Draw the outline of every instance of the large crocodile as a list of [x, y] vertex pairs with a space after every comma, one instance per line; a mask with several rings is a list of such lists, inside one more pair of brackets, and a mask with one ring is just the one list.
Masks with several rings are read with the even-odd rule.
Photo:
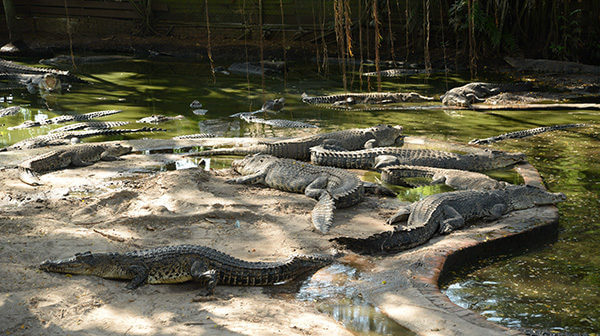
[[386, 183], [400, 185], [406, 184], [404, 178], [417, 177], [424, 177], [431, 178], [433, 183], [443, 183], [455, 189], [487, 190], [503, 188], [510, 184], [505, 182], [496, 180], [484, 174], [480, 173], [462, 170], [437, 168], [421, 166], [400, 165], [384, 167], [381, 171], [381, 180]]
[[290, 159], [283, 159], [264, 154], [255, 154], [240, 160], [233, 161], [232, 166], [235, 170], [244, 176], [229, 180], [230, 183], [263, 184], [273, 188], [292, 192], [303, 193], [307, 196], [317, 199], [318, 201], [312, 212], [312, 222], [319, 231], [327, 233], [331, 227], [333, 220], [333, 209], [338, 208], [349, 207], [362, 201], [364, 194], [364, 189], [362, 183], [355, 174], [340, 169], [329, 167], [321, 167]]
[[81, 82], [85, 83], [85, 81], [67, 71], [44, 67], [33, 67], [16, 63], [8, 60], [0, 59], [0, 73], [30, 74], [38, 75], [51, 74], [56, 76], [64, 81]]
[[411, 248], [423, 244], [436, 234], [447, 234], [471, 221], [482, 220], [494, 220], [509, 212], [533, 207], [539, 205], [554, 204], [565, 200], [566, 196], [562, 193], [551, 193], [537, 187], [528, 185], [508, 186], [504, 189], [486, 190], [464, 190], [431, 195], [402, 209], [387, 222], [391, 223], [407, 219], [407, 225], [397, 227], [393, 230], [375, 234], [366, 238], [339, 237], [332, 240], [356, 252], [369, 253], [378, 253], [385, 252], [392, 253]]
[[122, 112], [122, 110], [104, 110], [102, 111], [97, 111], [83, 114], [67, 115], [63, 115], [48, 119], [42, 120], [35, 120], [37, 121], [28, 120], [19, 125], [10, 127], [7, 129], [10, 130], [28, 128], [41, 126], [44, 125], [56, 124], [68, 122], [73, 121], [86, 121]]
[[266, 119], [260, 118], [250, 115], [245, 115], [243, 114], [239, 117], [243, 120], [249, 123], [254, 123], [263, 124], [275, 127], [284, 128], [318, 128], [318, 126], [311, 124], [303, 122], [280, 119]]
[[4, 117], [14, 115], [21, 111], [21, 107], [19, 106], [11, 106], [9, 107], [0, 109], [0, 117]]
[[272, 143], [262, 144], [245, 147], [229, 148], [221, 148], [203, 151], [186, 155], [191, 156], [224, 155], [245, 155], [259, 153], [269, 154], [274, 156], [302, 160], [306, 160], [310, 158], [310, 148], [318, 145], [327, 144], [350, 150], [373, 147], [398, 145], [403, 143], [402, 128], [401, 126], [378, 125], [373, 127], [361, 129], [352, 129], [334, 132], [313, 135], [286, 140], [277, 141]]
[[512, 132], [506, 133], [500, 135], [487, 138], [479, 139], [474, 139], [468, 142], [470, 144], [488, 144], [509, 139], [518, 139], [527, 137], [532, 136], [546, 132], [571, 128], [582, 127], [588, 127], [590, 124], [580, 123], [575, 124], [568, 124], [548, 126]]
[[295, 280], [300, 277], [330, 264], [335, 260], [330, 256], [308, 255], [296, 255], [282, 262], [250, 262], [238, 259], [211, 248], [197, 245], [181, 245], [160, 247], [123, 253], [110, 252], [98, 253], [85, 252], [76, 254], [71, 258], [53, 261], [47, 260], [38, 267], [45, 271], [73, 274], [92, 275], [110, 279], [131, 280], [126, 287], [131, 290], [145, 284], [164, 284], [181, 283], [189, 281], [198, 281], [206, 290], [207, 294], [213, 294], [217, 285], [253, 286], [274, 285]]
[[106, 122], [98, 121], [93, 122], [84, 122], [68, 125], [54, 129], [50, 130], [48, 134], [58, 133], [79, 130], [104, 129], [123, 126], [130, 123], [126, 121], [110, 121]]
[[99, 136], [105, 136], [145, 132], [165, 131], [164, 129], [156, 128], [144, 127], [137, 129], [94, 129], [79, 131], [72, 131], [57, 133], [43, 135], [23, 140], [7, 147], [0, 148], [0, 151], [19, 150], [43, 147], [48, 146], [65, 145], [79, 142], [80, 139], [88, 137]]
[[150, 115], [152, 116], [142, 118], [136, 121], [136, 123], [160, 123], [175, 120], [181, 120], [186, 118], [182, 115], [173, 116], [157, 115]]
[[0, 73], [0, 80], [8, 80], [13, 81], [25, 86], [29, 93], [34, 93], [39, 90], [43, 92], [60, 92], [62, 89], [62, 85], [61, 81], [57, 75], [51, 73], [39, 74], [4, 73]]
[[305, 93], [302, 94], [302, 102], [310, 104], [332, 104], [336, 105], [347, 104], [378, 104], [395, 103], [421, 101], [429, 101], [433, 100], [433, 97], [426, 97], [414, 92], [409, 93], [389, 92], [371, 92], [369, 93], [353, 93], [313, 97], [309, 96]]
[[506, 167], [521, 161], [525, 160], [525, 155], [520, 153], [510, 153], [493, 150], [487, 150], [480, 154], [461, 154], [425, 149], [406, 149], [394, 147], [382, 147], [351, 151], [343, 151], [322, 146], [311, 147], [311, 162], [316, 165], [358, 169], [380, 169], [386, 166], [397, 165], [410, 165], [474, 171], [483, 171]]
[[59, 150], [55, 150], [36, 156], [25, 161], [18, 165], [20, 180], [29, 185], [42, 185], [37, 174], [38, 173], [53, 171], [63, 169], [71, 166], [76, 167], [81, 167], [90, 165], [100, 160], [107, 161], [116, 160], [118, 156], [130, 153], [132, 148], [128, 146], [122, 146], [118, 144], [83, 144]]

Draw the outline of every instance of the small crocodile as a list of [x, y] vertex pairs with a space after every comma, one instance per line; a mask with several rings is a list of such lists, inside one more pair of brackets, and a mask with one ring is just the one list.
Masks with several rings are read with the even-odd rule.
[[215, 134], [207, 133], [198, 133], [196, 134], [192, 134], [177, 136], [173, 137], [172, 139], [178, 140], [189, 139], [210, 138], [213, 138], [217, 136]]
[[506, 167], [525, 160], [525, 155], [520, 153], [510, 153], [494, 150], [487, 150], [480, 154], [461, 154], [425, 149], [406, 149], [395, 147], [382, 147], [351, 151], [342, 151], [335, 149], [331, 149], [327, 146], [316, 146], [311, 149], [311, 162], [317, 165], [356, 169], [380, 169], [386, 166], [395, 165], [407, 165], [422, 166], [473, 171], [482, 171]]
[[145, 284], [164, 284], [181, 283], [189, 281], [196, 281], [206, 288], [206, 294], [213, 294], [217, 285], [244, 286], [261, 286], [274, 285], [295, 280], [330, 264], [335, 260], [332, 256], [309, 255], [295, 255], [284, 261], [278, 262], [250, 262], [238, 259], [216, 250], [208, 247], [195, 245], [180, 245], [160, 247], [123, 253], [110, 252], [98, 253], [85, 252], [76, 254], [71, 258], [53, 261], [47, 260], [39, 266], [43, 271], [85, 275], [93, 275], [110, 279], [131, 280], [125, 288], [134, 289]]
[[532, 136], [546, 132], [566, 129], [570, 128], [583, 127], [588, 127], [590, 124], [580, 123], [575, 124], [568, 124], [548, 126], [518, 131], [506, 133], [500, 135], [482, 139], [474, 139], [468, 142], [471, 144], [488, 144], [509, 139], [518, 139], [527, 137]]
[[269, 120], [256, 117], [249, 115], [241, 115], [240, 118], [245, 121], [249, 123], [256, 123], [268, 125], [275, 127], [286, 128], [318, 128], [318, 126], [311, 124], [298, 121], [285, 120], [281, 119], [271, 119]]
[[471, 108], [473, 103], [480, 103], [485, 101], [485, 98], [496, 95], [502, 92], [525, 91], [532, 89], [532, 83], [522, 82], [514, 83], [498, 84], [479, 82], [473, 82], [459, 87], [453, 88], [440, 97], [444, 105], [464, 107]]
[[264, 154], [249, 155], [243, 159], [233, 161], [232, 168], [244, 176], [228, 180], [231, 183], [256, 184], [263, 184], [276, 189], [304, 194], [318, 201], [312, 212], [312, 221], [316, 229], [326, 234], [331, 227], [333, 220], [333, 210], [337, 208], [349, 207], [362, 201], [364, 194], [364, 189], [362, 183], [355, 174], [336, 168], [315, 166], [307, 163], [289, 159], [283, 159]]
[[100, 160], [107, 161], [116, 160], [118, 156], [130, 153], [132, 148], [128, 146], [122, 146], [118, 144], [82, 144], [64, 149], [51, 151], [34, 157], [19, 164], [19, 176], [20, 180], [29, 185], [42, 185], [37, 174], [38, 173], [60, 170], [71, 166], [76, 167], [81, 167], [90, 165]]
[[282, 110], [285, 104], [285, 99], [286, 98], [282, 97], [277, 99], [272, 100], [268, 100], [262, 105], [261, 109], [251, 112], [239, 112], [231, 115], [228, 117], [240, 117], [249, 116], [260, 113], [266, 112], [270, 113], [274, 113], [278, 112]]
[[419, 74], [423, 74], [427, 73], [427, 69], [420, 69], [400, 68], [395, 69], [390, 69], [384, 70], [377, 72], [366, 72], [361, 74], [361, 76], [365, 76], [372, 77], [380, 75], [382, 77], [397, 77], [411, 75]]
[[80, 139], [88, 137], [118, 135], [122, 134], [146, 132], [165, 131], [164, 129], [156, 128], [145, 127], [137, 129], [94, 129], [79, 131], [72, 131], [57, 133], [43, 135], [23, 140], [7, 147], [0, 148], [0, 151], [21, 150], [48, 146], [65, 145], [79, 142]]
[[327, 144], [350, 150], [382, 146], [389, 146], [401, 144], [403, 141], [402, 130], [401, 126], [378, 125], [373, 127], [361, 129], [352, 129], [328, 133], [324, 133], [291, 139], [278, 141], [271, 143], [255, 145], [247, 147], [229, 148], [221, 148], [203, 151], [197, 153], [187, 154], [187, 156], [228, 155], [245, 155], [259, 153], [269, 154], [274, 156], [302, 160], [306, 160], [310, 158], [310, 148], [318, 145]]
[[10, 127], [7, 130], [11, 130], [27, 128], [36, 127], [44, 125], [56, 124], [68, 122], [73, 121], [85, 121], [106, 116], [111, 115], [122, 112], [122, 110], [104, 110], [102, 111], [97, 111], [83, 114], [69, 115], [63, 115], [48, 119], [43, 120], [35, 121], [28, 120], [19, 125]]
[[104, 129], [123, 126], [130, 123], [126, 121], [113, 121], [103, 122], [99, 121], [97, 122], [85, 122], [77, 123], [65, 126], [50, 130], [48, 134], [58, 133], [79, 130]]
[[140, 119], [135, 122], [138, 123], [160, 123], [175, 120], [181, 120], [186, 118], [182, 115], [173, 116], [157, 115], [151, 115], [151, 116], [143, 118]]
[[452, 169], [435, 168], [422, 166], [397, 165], [383, 168], [381, 174], [381, 180], [386, 183], [398, 185], [405, 185], [404, 179], [412, 177], [426, 177], [432, 179], [432, 183], [437, 184], [443, 183], [455, 189], [486, 190], [497, 189], [507, 187], [508, 183], [502, 181], [498, 181], [484, 174], [480, 173], [462, 170]]
[[9, 107], [0, 109], [0, 117], [4, 117], [14, 115], [21, 111], [21, 107], [19, 106], [11, 106]]
[[380, 104], [405, 102], [424, 101], [430, 101], [434, 99], [433, 97], [426, 97], [414, 92], [408, 93], [380, 92], [372, 92], [370, 93], [353, 93], [333, 95], [312, 97], [303, 92], [302, 97], [302, 102], [310, 104], [332, 104], [336, 105], [351, 104]]
[[566, 196], [562, 193], [551, 193], [537, 187], [529, 185], [509, 186], [503, 189], [487, 190], [463, 190], [431, 195], [402, 209], [387, 222], [391, 223], [407, 219], [407, 226], [397, 227], [393, 230], [375, 234], [366, 238], [339, 237], [330, 240], [336, 242], [356, 252], [369, 253], [393, 253], [414, 247], [423, 244], [436, 234], [448, 234], [454, 230], [462, 227], [468, 222], [479, 220], [494, 220], [509, 212], [544, 205], [554, 204], [565, 200]]

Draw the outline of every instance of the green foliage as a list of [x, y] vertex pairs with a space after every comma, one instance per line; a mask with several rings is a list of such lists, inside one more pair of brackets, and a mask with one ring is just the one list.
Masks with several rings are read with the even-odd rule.
[[583, 43], [581, 37], [582, 32], [580, 20], [582, 9], [575, 9], [567, 15], [560, 15], [557, 17], [558, 25], [558, 31], [559, 33], [558, 40], [551, 43], [550, 48], [554, 56], [562, 60], [577, 59], [577, 51], [581, 48]]

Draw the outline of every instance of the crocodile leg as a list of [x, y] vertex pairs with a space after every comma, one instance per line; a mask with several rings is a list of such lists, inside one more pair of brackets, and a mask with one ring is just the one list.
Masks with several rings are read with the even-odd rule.
[[389, 166], [396, 165], [400, 164], [400, 163], [397, 157], [392, 155], [378, 155], [374, 160], [374, 167], [372, 167], [376, 170]]
[[457, 210], [450, 206], [444, 206], [443, 210], [443, 214], [445, 219], [440, 223], [439, 232], [441, 234], [448, 234], [456, 229], [464, 226], [465, 222], [464, 218]]
[[376, 183], [368, 182], [363, 181], [362, 183], [365, 191], [366, 192], [377, 195], [380, 195], [393, 197], [397, 196], [397, 193], [396, 193], [392, 190]]
[[148, 276], [148, 272], [147, 268], [144, 267], [139, 265], [131, 265], [128, 270], [133, 274], [133, 278], [130, 283], [126, 286], [127, 289], [131, 289], [131, 290], [135, 289], [144, 284], [147, 280]]
[[192, 265], [190, 271], [193, 279], [198, 282], [204, 284], [204, 288], [205, 292], [199, 295], [208, 296], [213, 295], [217, 284], [217, 274], [215, 269], [207, 270], [205, 263], [199, 261], [195, 261]]
[[487, 218], [489, 220], [494, 220], [500, 218], [503, 214], [507, 212], [507, 208], [506, 204], [501, 203], [497, 203], [499, 204], [495, 204], [490, 210], [490, 213]]
[[324, 193], [327, 193], [326, 188], [329, 182], [327, 177], [325, 176], [321, 176], [317, 178], [306, 187], [304, 193], [305, 195], [314, 199], [320, 199]]
[[402, 206], [397, 212], [397, 213], [387, 220], [387, 224], [391, 225], [394, 223], [407, 221], [408, 218], [411, 212], [411, 207], [409, 206]]

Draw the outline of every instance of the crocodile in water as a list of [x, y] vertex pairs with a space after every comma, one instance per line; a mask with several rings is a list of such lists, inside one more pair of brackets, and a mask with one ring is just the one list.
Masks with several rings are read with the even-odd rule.
[[87, 82], [73, 75], [68, 71], [61, 70], [43, 67], [33, 67], [16, 63], [8, 60], [0, 59], [0, 73], [30, 74], [35, 74], [39, 75], [48, 74], [52, 74], [64, 81], [81, 82]]
[[266, 112], [270, 113], [274, 113], [278, 112], [282, 110], [285, 104], [285, 98], [281, 97], [273, 100], [268, 100], [262, 105], [261, 109], [251, 112], [241, 112], [230, 115], [229, 117], [238, 117], [249, 116], [260, 113]]
[[367, 76], [371, 77], [375, 76], [388, 77], [397, 77], [411, 75], [428, 73], [427, 69], [420, 69], [400, 68], [395, 69], [390, 69], [384, 70], [377, 72], [367, 72], [360, 74], [363, 76]]
[[232, 183], [257, 184], [263, 184], [270, 187], [286, 191], [301, 193], [318, 200], [316, 205], [312, 212], [312, 222], [319, 231], [327, 233], [331, 227], [333, 220], [333, 209], [338, 208], [349, 207], [360, 202], [364, 196], [364, 189], [362, 183], [355, 174], [340, 169], [329, 167], [321, 167], [294, 160], [277, 158], [273, 156], [264, 154], [256, 154], [233, 162], [231, 167], [244, 176], [228, 180]]
[[154, 248], [123, 253], [110, 252], [100, 253], [85, 252], [76, 254], [73, 258], [52, 261], [48, 260], [40, 264], [40, 269], [51, 272], [100, 276], [104, 278], [130, 280], [127, 289], [134, 289], [145, 284], [162, 284], [181, 283], [189, 281], [196, 281], [206, 288], [207, 294], [213, 294], [216, 285], [257, 286], [273, 285], [291, 281], [330, 264], [335, 260], [330, 256], [306, 255], [297, 255], [281, 262], [250, 262], [238, 259], [208, 247], [193, 245], [180, 245]]
[[0, 73], [0, 80], [8, 80], [13, 81], [25, 86], [29, 93], [34, 93], [39, 90], [43, 92], [60, 92], [62, 88], [61, 79], [60, 81], [59, 77], [51, 73], [39, 74], [32, 74], [10, 73]]
[[95, 64], [104, 63], [125, 61], [134, 59], [130, 56], [116, 55], [106, 55], [86, 56], [82, 56], [60, 55], [55, 57], [47, 59], [43, 59], [39, 61], [40, 64], [58, 66], [68, 66], [86, 64]]
[[277, 141], [272, 143], [255, 145], [246, 147], [228, 148], [222, 148], [203, 151], [196, 153], [188, 154], [188, 156], [223, 155], [243, 155], [259, 153], [269, 154], [274, 156], [302, 160], [306, 160], [310, 158], [310, 148], [318, 145], [327, 144], [350, 150], [373, 147], [398, 145], [403, 143], [402, 128], [401, 126], [378, 125], [373, 127], [362, 129], [352, 129], [328, 133], [325, 133], [285, 140]]
[[21, 107], [19, 106], [13, 106], [9, 107], [0, 109], [0, 117], [4, 117], [14, 115], [21, 111]]
[[420, 200], [401, 210], [387, 222], [391, 223], [407, 219], [407, 225], [393, 230], [376, 234], [366, 238], [339, 237], [332, 240], [356, 252], [369, 253], [378, 253], [385, 252], [392, 253], [411, 248], [425, 243], [437, 233], [446, 234], [464, 226], [467, 222], [479, 220], [494, 220], [511, 211], [531, 208], [538, 205], [554, 204], [566, 200], [565, 194], [559, 193], [551, 193], [537, 187], [529, 185], [522, 186], [509, 186], [503, 189], [487, 190], [463, 190], [432, 195]]
[[142, 118], [136, 121], [136, 123], [155, 123], [153, 124], [160, 123], [175, 120], [181, 120], [185, 118], [183, 115], [172, 116], [158, 115], [153, 115], [148, 117]]
[[124, 126], [130, 123], [126, 121], [111, 121], [105, 122], [97, 121], [95, 122], [85, 122], [77, 123], [65, 126], [50, 130], [48, 134], [58, 133], [79, 130], [102, 129], [106, 129], [110, 128]]
[[398, 185], [406, 185], [404, 178], [417, 177], [424, 177], [431, 178], [433, 184], [442, 183], [455, 189], [487, 190], [503, 188], [510, 184], [505, 182], [496, 180], [484, 174], [480, 173], [462, 170], [437, 168], [421, 166], [397, 165], [385, 167], [381, 171], [381, 180], [386, 183]]
[[576, 124], [568, 124], [548, 126], [518, 131], [506, 133], [500, 135], [482, 139], [474, 139], [468, 142], [471, 144], [488, 144], [509, 139], [518, 139], [527, 137], [539, 134], [546, 132], [566, 129], [571, 128], [582, 127], [586, 127], [590, 125], [582, 123], [578, 123]]
[[532, 84], [525, 82], [498, 84], [478, 82], [470, 83], [463, 86], [450, 89], [450, 90], [440, 97], [444, 105], [453, 106], [466, 107], [470, 108], [471, 104], [484, 102], [487, 97], [493, 96], [502, 92], [526, 91], [532, 89]]
[[189, 139], [210, 138], [213, 138], [217, 136], [215, 134], [207, 133], [198, 133], [196, 134], [192, 134], [177, 136], [173, 137], [172, 139], [178, 140]]
[[69, 167], [81, 167], [90, 165], [101, 160], [107, 161], [116, 160], [117, 157], [131, 152], [132, 148], [128, 146], [122, 146], [118, 144], [82, 144], [64, 149], [52, 151], [38, 155], [19, 164], [19, 176], [20, 180], [27, 184], [34, 185], [42, 185], [37, 175], [39, 173], [59, 170]]
[[353, 93], [333, 95], [312, 97], [307, 95], [305, 92], [302, 96], [302, 102], [310, 104], [332, 104], [336, 105], [351, 104], [375, 104], [398, 103], [405, 102], [428, 101], [433, 100], [433, 97], [426, 97], [414, 92], [408, 93], [380, 92], [373, 92], [369, 93]]
[[318, 128], [318, 126], [312, 124], [296, 121], [287, 120], [279, 119], [269, 119], [269, 120], [256, 117], [249, 115], [245, 115], [243, 114], [239, 117], [243, 120], [249, 123], [256, 123], [263, 124], [275, 127], [284, 128]]
[[68, 122], [73, 121], [85, 121], [106, 116], [111, 115], [122, 112], [122, 110], [105, 110], [103, 111], [97, 111], [83, 114], [67, 115], [63, 115], [48, 119], [43, 120], [35, 121], [28, 120], [21, 124], [16, 126], [10, 127], [7, 129], [10, 130], [28, 128], [41, 126], [44, 125], [56, 124]]
[[331, 149], [327, 146], [316, 146], [311, 149], [311, 162], [318, 165], [357, 169], [380, 169], [386, 166], [397, 165], [410, 165], [474, 171], [483, 171], [506, 167], [525, 160], [525, 155], [520, 153], [510, 153], [493, 150], [487, 150], [480, 154], [461, 154], [425, 149], [406, 149], [395, 147], [382, 147], [351, 151], [342, 151], [335, 149]]
[[43, 147], [48, 146], [65, 145], [78, 142], [82, 138], [97, 136], [105, 136], [145, 132], [165, 131], [164, 129], [156, 128], [144, 127], [137, 129], [94, 129], [79, 131], [72, 131], [42, 135], [21, 141], [7, 147], [0, 148], [0, 151], [19, 150]]

